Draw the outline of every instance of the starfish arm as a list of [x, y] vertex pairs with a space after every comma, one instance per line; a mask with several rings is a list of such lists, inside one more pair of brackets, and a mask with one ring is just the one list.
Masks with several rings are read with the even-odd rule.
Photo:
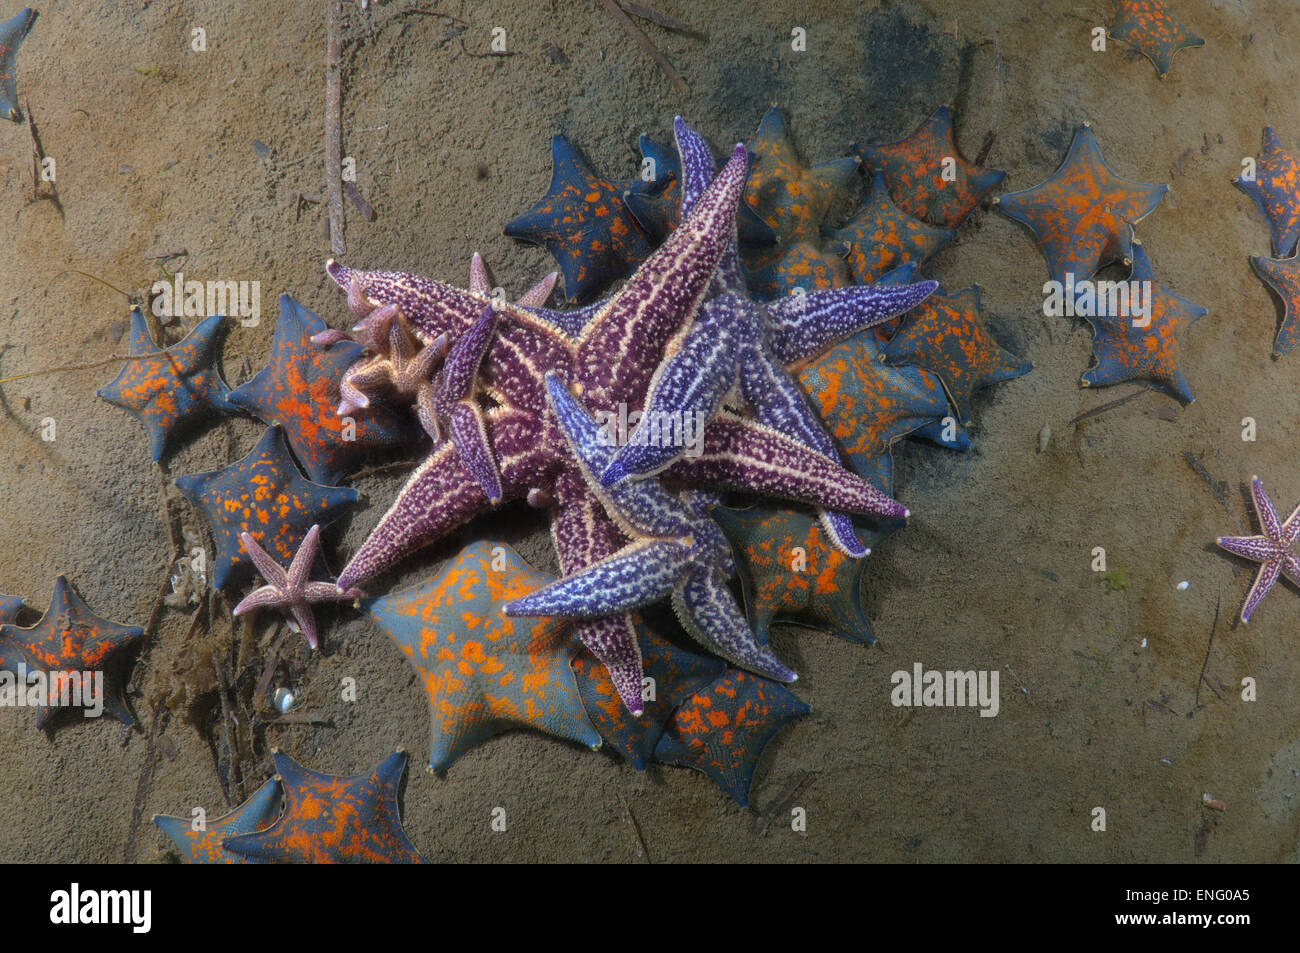
[[679, 116], [674, 118], [674, 133], [680, 159], [681, 177], [680, 216], [684, 219], [692, 212], [714, 176], [716, 165], [712, 152], [701, 136], [692, 129]]
[[1276, 582], [1281, 571], [1283, 560], [1279, 557], [1262, 564], [1259, 569], [1244, 602], [1240, 618], [1243, 623], [1247, 623], [1255, 610], [1264, 597]]
[[608, 303], [604, 299], [583, 307], [566, 311], [561, 311], [542, 307], [520, 304], [525, 310], [556, 326], [566, 334], [575, 337], [581, 334], [589, 320]]
[[715, 653], [742, 667], [781, 681], [790, 682], [797, 678], [796, 674], [784, 665], [768, 647], [759, 645], [720, 574], [710, 568], [699, 566], [694, 568], [682, 585], [674, 594], [673, 605], [679, 621], [695, 639]]
[[831, 543], [837, 550], [854, 559], [860, 559], [870, 554], [870, 548], [859, 539], [851, 515], [818, 508], [817, 514], [822, 527]]
[[522, 296], [518, 299], [517, 304], [521, 307], [541, 307], [549, 298], [559, 278], [559, 272], [552, 271], [540, 280]]
[[1294, 584], [1300, 585], [1300, 561], [1294, 553], [1289, 552], [1284, 555], [1281, 568], [1282, 574]]
[[832, 459], [838, 459], [838, 450], [803, 392], [781, 364], [777, 363], [760, 347], [747, 347], [741, 358], [741, 394], [753, 410], [757, 421]]
[[448, 432], [462, 463], [478, 482], [492, 505], [498, 505], [502, 496], [501, 482], [497, 464], [492, 453], [483, 412], [477, 405], [469, 401], [462, 400], [454, 404], [451, 408], [448, 420]]
[[716, 298], [701, 306], [700, 316], [676, 353], [663, 362], [652, 379], [642, 417], [625, 445], [619, 449], [599, 478], [604, 486], [611, 486], [630, 476], [645, 476], [665, 467], [684, 452], [688, 442], [686, 435], [701, 433], [705, 421], [712, 418], [735, 378], [735, 342], [726, 321], [719, 318], [718, 310], [727, 306], [723, 298]]
[[301, 633], [306, 639], [311, 649], [319, 649], [318, 633], [313, 612], [309, 604], [302, 601], [295, 601], [289, 604], [289, 610]]
[[416, 405], [417, 419], [422, 428], [435, 444], [441, 443], [443, 439], [442, 427], [438, 418], [438, 405], [437, 391], [433, 382], [427, 380], [416, 389]]
[[458, 338], [446, 355], [442, 370], [442, 392], [451, 401], [463, 399], [469, 396], [496, 329], [497, 313], [492, 307], [484, 309], [470, 329]]
[[448, 352], [448, 337], [444, 334], [438, 336], [434, 341], [422, 348], [403, 372], [401, 383], [405, 392], [409, 394], [417, 393], [422, 384], [432, 379], [436, 369]]
[[1289, 548], [1295, 544], [1300, 537], [1300, 505], [1298, 505], [1290, 514], [1282, 525], [1282, 541]]
[[657, 602], [670, 594], [683, 572], [688, 549], [680, 543], [668, 540], [643, 540], [631, 544], [619, 552], [575, 574], [566, 577], [507, 604], [505, 611], [508, 616], [540, 616], [589, 619], [626, 612]]
[[470, 270], [470, 280], [469, 284], [470, 290], [478, 294], [491, 295], [491, 286], [485, 263], [478, 252], [474, 252], [471, 257]]
[[590, 391], [593, 406], [640, 405], [655, 367], [670, 341], [689, 323], [712, 279], [720, 257], [733, 236], [736, 209], [747, 173], [745, 148], [738, 145], [730, 161], [707, 188], [696, 207], [599, 314], [585, 333], [577, 354], [576, 375]]
[[252, 536], [244, 531], [239, 537], [245, 551], [265, 580], [271, 585], [281, 589], [285, 588], [288, 581], [288, 574], [261, 546]]
[[939, 287], [937, 282], [921, 281], [903, 285], [865, 285], [809, 292], [801, 295], [792, 295], [766, 304], [774, 330], [771, 343], [772, 351], [783, 364], [789, 364], [814, 357], [840, 340], [859, 331], [882, 323], [906, 312], [931, 295]]
[[319, 524], [313, 524], [305, 536], [298, 550], [295, 554], [291, 562], [287, 573], [286, 588], [294, 592], [300, 592], [308, 580], [319, 551], [319, 540], [320, 528]]
[[850, 473], [835, 462], [787, 437], [759, 424], [738, 418], [720, 416], [711, 421], [706, 430], [703, 452], [697, 457], [683, 457], [665, 472], [667, 476], [692, 485], [748, 491], [846, 512], [907, 518], [908, 510], [866, 481]]
[[598, 619], [576, 622], [573, 631], [576, 637], [592, 652], [605, 668], [623, 704], [634, 717], [640, 717], [644, 712], [643, 691], [644, 665], [637, 637], [635, 618], [628, 613]]
[[335, 583], [320, 581], [310, 581], [305, 583], [301, 590], [302, 599], [309, 604], [321, 602], [348, 601], [356, 598], [355, 592], [341, 592]]
[[457, 337], [471, 326], [488, 301], [483, 296], [431, 279], [408, 273], [354, 270], [332, 260], [326, 264], [327, 274], [341, 287], [349, 291], [349, 304], [353, 300], [352, 288], [355, 283], [363, 311], [358, 315], [363, 317], [379, 305], [395, 306], [410, 324], [422, 342], [428, 343], [444, 332]]
[[279, 608], [287, 603], [283, 591], [273, 585], [267, 585], [254, 590], [250, 593], [233, 608], [232, 614], [236, 616], [242, 615], [256, 609], [272, 607]]
[[1251, 495], [1264, 535], [1272, 540], [1279, 540], [1282, 535], [1282, 527], [1277, 512], [1265, 492], [1261, 482], [1257, 476], [1252, 478], [1251, 485]]
[[1250, 537], [1221, 537], [1216, 540], [1218, 546], [1230, 552], [1258, 562], [1264, 562], [1278, 556], [1278, 546], [1266, 536], [1254, 536]]

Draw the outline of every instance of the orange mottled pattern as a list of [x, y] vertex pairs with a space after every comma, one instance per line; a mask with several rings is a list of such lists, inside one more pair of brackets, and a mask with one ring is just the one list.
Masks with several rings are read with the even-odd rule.
[[578, 648], [568, 624], [552, 619], [511, 618], [504, 615], [503, 605], [540, 588], [551, 580], [529, 567], [505, 544], [481, 541], [466, 548], [428, 582], [372, 603], [371, 616], [388, 632], [416, 670], [428, 696], [432, 723], [430, 767], [441, 771], [462, 754], [508, 726], [525, 725], [592, 746], [600, 745], [600, 738], [584, 712], [570, 661]]
[[867, 202], [855, 217], [833, 235], [837, 242], [833, 247], [846, 257], [847, 264], [857, 282], [868, 285], [889, 271], [906, 263], [922, 264], [951, 241], [955, 233], [953, 229], [931, 226], [901, 211], [891, 198], [882, 173], [877, 173]]
[[1116, 176], [1104, 162], [1091, 129], [1086, 123], [1078, 128], [1064, 162], [1052, 176], [1033, 188], [1000, 196], [996, 206], [1010, 217], [1027, 225], [1034, 233], [1054, 279], [1064, 283], [1071, 274], [1075, 282], [1090, 278], [1106, 260], [1131, 259], [1133, 227], [1158, 205], [1169, 187], [1132, 181]]
[[1115, 0], [1115, 18], [1109, 29], [1109, 36], [1135, 48], [1151, 61], [1162, 79], [1170, 72], [1173, 57], [1180, 49], [1204, 45], [1204, 39], [1189, 31], [1171, 13], [1165, 0]]
[[252, 564], [239, 537], [245, 531], [282, 565], [289, 565], [312, 524], [326, 525], [337, 517], [342, 506], [357, 499], [357, 492], [349, 488], [323, 486], [304, 479], [291, 458], [279, 425], [269, 428], [260, 442], [248, 455], [220, 471], [183, 476], [175, 480], [178, 489], [207, 515], [218, 547], [213, 569], [214, 581], [218, 588], [252, 575]]
[[242, 856], [225, 849], [223, 842], [230, 837], [264, 830], [274, 823], [279, 813], [281, 801], [281, 787], [279, 781], [273, 778], [263, 784], [253, 796], [231, 813], [218, 819], [208, 820], [197, 828], [193, 818], [157, 815], [152, 820], [173, 842], [182, 853], [182, 858], [186, 863], [207, 864], [225, 864], [258, 863], [262, 860]]
[[762, 252], [754, 252], [755, 268], [748, 273], [747, 286], [754, 296], [763, 299], [782, 297], [801, 289], [806, 292], [847, 286], [850, 282], [847, 265], [839, 255], [823, 250], [809, 242], [796, 242], [773, 255], [764, 256]]
[[893, 200], [904, 213], [933, 225], [954, 228], [1003, 180], [1005, 172], [978, 166], [964, 159], [958, 152], [954, 142], [951, 111], [943, 106], [906, 138], [886, 145], [859, 147], [857, 151], [865, 166], [873, 173], [883, 174]]
[[[26, 629], [13, 624], [0, 624], [0, 668], [16, 673], [18, 663], [23, 662], [30, 669], [48, 673], [67, 673], [70, 677], [82, 678], [84, 673], [105, 672], [103, 701], [104, 711], [128, 725], [134, 720], [126, 706], [114, 670], [117, 658], [143, 635], [142, 627], [121, 625], [96, 616], [72, 589], [62, 575], [56, 578], [50, 608], [35, 626]], [[38, 711], [37, 726], [42, 727], [55, 711], [58, 705], [44, 705]], [[51, 682], [51, 701], [59, 701], [53, 697], [55, 689]]]
[[1269, 223], [1274, 257], [1293, 258], [1300, 233], [1300, 162], [1284, 149], [1279, 136], [1272, 127], [1265, 127], [1262, 137], [1262, 146], [1253, 179], [1240, 175], [1233, 179], [1234, 184], [1251, 198]]
[[984, 327], [978, 288], [973, 286], [953, 294], [934, 294], [905, 316], [899, 330], [884, 348], [884, 356], [889, 363], [917, 365], [936, 374], [945, 387], [963, 425], [972, 423], [971, 396], [978, 388], [1023, 375], [1031, 369], [1029, 362], [1016, 357], [1000, 347]]
[[644, 709], [640, 718], [630, 715], [604, 665], [585, 647], [574, 656], [573, 667], [585, 710], [607, 746], [641, 770], [652, 757], [655, 746], [673, 712], [682, 701], [720, 675], [726, 666], [721, 660], [697, 655], [680, 648], [661, 636], [639, 616], [634, 616], [645, 679], [642, 698]]
[[785, 725], [809, 711], [808, 707], [781, 684], [731, 667], [715, 681], [686, 700], [675, 713], [654, 752], [657, 761], [691, 767], [708, 775], [742, 806], [747, 804], [755, 768], [765, 746]]
[[274, 751], [275, 766], [284, 788], [285, 811], [274, 825], [263, 831], [226, 838], [223, 846], [234, 853], [252, 859], [278, 863], [421, 863], [421, 858], [402, 829], [397, 798], [398, 786], [407, 760], [404, 752], [399, 749], [370, 774], [346, 777], [323, 774], [304, 767], [282, 752]]
[[1290, 352], [1300, 340], [1300, 330], [1297, 326], [1297, 318], [1300, 314], [1300, 258], [1274, 259], [1255, 256], [1250, 261], [1259, 275], [1277, 295], [1283, 303], [1283, 315], [1274, 344], [1274, 353], [1279, 356]]

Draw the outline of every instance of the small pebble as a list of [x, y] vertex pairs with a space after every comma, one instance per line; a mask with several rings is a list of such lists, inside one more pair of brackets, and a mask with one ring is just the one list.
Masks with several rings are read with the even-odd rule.
[[122, 175], [126, 175], [130, 174], [133, 170], [132, 166], [128, 164], [121, 164], [118, 171]]
[[252, 139], [252, 147], [254, 152], [261, 158], [269, 158], [271, 149], [259, 139]]
[[1178, 591], [1186, 591], [1190, 585], [1189, 581], [1185, 580], [1179, 582], [1176, 587]]
[[276, 689], [273, 698], [274, 707], [282, 714], [287, 713], [292, 707], [295, 700], [293, 694], [287, 688], [281, 687]]
[[1037, 452], [1042, 453], [1048, 449], [1052, 436], [1052, 431], [1049, 425], [1044, 424], [1038, 433], [1037, 442]]

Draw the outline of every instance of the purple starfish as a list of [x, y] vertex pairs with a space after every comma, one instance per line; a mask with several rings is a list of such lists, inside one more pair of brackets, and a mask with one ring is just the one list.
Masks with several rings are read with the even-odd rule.
[[246, 551], [267, 583], [249, 594], [234, 609], [232, 614], [239, 616], [254, 609], [275, 607], [290, 615], [312, 648], [318, 649], [318, 634], [311, 606], [316, 603], [331, 601], [349, 601], [359, 598], [361, 594], [355, 590], [341, 591], [333, 582], [311, 581], [310, 575], [319, 551], [319, 525], [312, 525], [286, 572], [248, 533], [242, 533], [240, 538]]
[[[620, 550], [629, 541], [585, 482], [548, 402], [544, 378], [552, 370], [570, 384], [594, 413], [640, 408], [652, 377], [671, 343], [688, 328], [734, 230], [734, 218], [745, 175], [745, 151], [738, 145], [729, 163], [705, 190], [687, 218], [616, 294], [567, 330], [550, 319], [551, 311], [499, 304], [496, 330], [480, 375], [495, 404], [483, 413], [485, 430], [500, 476], [503, 502], [522, 498], [549, 505], [553, 540], [563, 574], [575, 573]], [[665, 475], [690, 486], [739, 489], [856, 512], [876, 512], [886, 497], [831, 459], [760, 423], [720, 414], [706, 426], [700, 454], [674, 462]], [[340, 576], [339, 585], [346, 589], [368, 579], [492, 507], [482, 487], [449, 441], [434, 448]], [[347, 291], [352, 306], [395, 306], [421, 342], [431, 342], [442, 334], [459, 341], [493, 301], [484, 295], [418, 276], [391, 272], [357, 272], [331, 261], [326, 271]], [[641, 711], [641, 664], [632, 617], [623, 614], [579, 623], [574, 632], [605, 665], [630, 711]]]
[[1218, 537], [1215, 542], [1222, 548], [1261, 564], [1244, 603], [1240, 618], [1243, 623], [1247, 623], [1254, 610], [1277, 581], [1280, 575], [1284, 575], [1295, 584], [1300, 585], [1300, 563], [1292, 550], [1300, 534], [1300, 505], [1285, 520], [1281, 522], [1258, 477], [1253, 475], [1251, 483], [1251, 494], [1263, 535], [1244, 537]]
[[[706, 301], [680, 348], [656, 371], [641, 420], [627, 443], [615, 454], [599, 480], [605, 486], [657, 472], [683, 454], [683, 443], [654, 436], [664, 421], [712, 418], [738, 379], [741, 398], [753, 409], [757, 421], [836, 461], [838, 457], [836, 446], [785, 365], [815, 356], [837, 340], [900, 315], [925, 299], [938, 285], [932, 281], [901, 285], [868, 285], [822, 292], [814, 308], [767, 309], [749, 296], [740, 266], [733, 232], [721, 258]], [[706, 142], [679, 117], [673, 121], [682, 167], [682, 214], [689, 214], [713, 175], [714, 161]], [[833, 544], [851, 556], [867, 555], [847, 515], [822, 509], [818, 512]]]

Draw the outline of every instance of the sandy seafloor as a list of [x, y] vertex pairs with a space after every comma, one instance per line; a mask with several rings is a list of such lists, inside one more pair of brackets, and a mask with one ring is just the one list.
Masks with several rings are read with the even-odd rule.
[[[402, 12], [408, 3], [345, 4], [344, 147], [379, 218], [367, 224], [349, 208], [347, 262], [465, 282], [470, 252], [481, 251], [504, 287], [518, 293], [553, 264], [544, 250], [503, 238], [501, 225], [537, 200], [550, 180], [550, 135], [564, 131], [606, 175], [632, 175], [639, 132], [666, 138], [679, 112], [720, 148], [751, 136], [769, 102], [784, 108], [805, 158], [819, 163], [908, 133], [939, 104], [955, 106], [959, 146], [969, 159], [996, 132], [986, 163], [1008, 171], [1006, 190], [1033, 186], [1056, 168], [1079, 121], [1091, 120], [1106, 159], [1121, 176], [1172, 185], [1166, 200], [1138, 229], [1163, 283], [1210, 310], [1185, 336], [1183, 367], [1197, 401], [1186, 408], [1153, 391], [1073, 427], [1069, 420], [1135, 389], [1081, 390], [1091, 339], [1083, 321], [1041, 315], [1045, 265], [1027, 230], [986, 208], [975, 213], [930, 269], [949, 289], [979, 283], [991, 329], [1035, 370], [978, 397], [973, 451], [963, 456], [910, 444], [898, 455], [896, 493], [916, 515], [870, 558], [865, 599], [880, 642], [868, 649], [805, 630], [777, 629], [774, 644], [802, 675], [795, 691], [814, 709], [767, 748], [751, 802], [762, 813], [804, 774], [805, 834], [736, 806], [703, 774], [658, 765], [641, 774], [614, 757], [520, 730], [476, 748], [440, 778], [423, 771], [430, 729], [422, 687], [388, 638], [356, 610], [325, 611], [326, 651], [313, 657], [292, 638], [280, 673], [329, 724], [263, 727], [243, 781], [246, 792], [271, 773], [266, 750], [276, 744], [317, 770], [367, 772], [399, 744], [412, 754], [403, 800], [405, 829], [427, 858], [443, 861], [636, 860], [630, 811], [651, 861], [1296, 861], [1300, 826], [1300, 600], [1286, 584], [1273, 591], [1248, 627], [1233, 623], [1252, 572], [1213, 547], [1215, 535], [1256, 531], [1244, 488], [1257, 472], [1281, 509], [1300, 501], [1296, 427], [1300, 357], [1270, 358], [1279, 311], [1246, 259], [1269, 251], [1267, 224], [1229, 181], [1272, 123], [1290, 148], [1300, 147], [1300, 9], [1288, 0], [1175, 4], [1207, 46], [1178, 54], [1168, 80], [1119, 45], [1092, 53], [1089, 30], [1109, 18], [1108, 1], [759, 4], [656, 2], [708, 32], [708, 42], [647, 28], [692, 87], [681, 97], [594, 0], [532, 4], [448, 2], [424, 5], [468, 24]], [[163, 273], [146, 255], [184, 247], [187, 276], [261, 281], [263, 324], [228, 335], [223, 366], [232, 387], [265, 364], [277, 294], [287, 291], [338, 328], [347, 320], [344, 298], [323, 273], [322, 205], [295, 216], [297, 192], [322, 193], [324, 20], [321, 3], [48, 2], [19, 56], [19, 83], [56, 165], [62, 217], [50, 201], [31, 202], [29, 136], [22, 125], [0, 127], [0, 376], [104, 357], [125, 349], [126, 299], [71, 268], [140, 295]], [[93, 395], [116, 374], [112, 366], [14, 381], [0, 390], [0, 587], [42, 612], [61, 572], [101, 616], [143, 625], [160, 588], [171, 546], [161, 498], [165, 478], [218, 468], [248, 451], [264, 429], [251, 418], [226, 418], [187, 440], [159, 471], [139, 423]], [[174, 861], [150, 814], [227, 810], [203, 700], [213, 652], [233, 660], [228, 634], [191, 634], [189, 613], [168, 611], [133, 669], [130, 696], [142, 728], [123, 737], [115, 722], [67, 718], [52, 735], [34, 729], [31, 710], [0, 709], [0, 861]], [[931, 668], [1001, 670], [1001, 712], [891, 707], [889, 673], [918, 661]], [[357, 480], [366, 501], [326, 534], [335, 566], [358, 547], [404, 479], [394, 471]], [[513, 507], [458, 538], [508, 534], [537, 565], [555, 568], [540, 517]], [[407, 562], [383, 587], [423, 581], [455, 547], [451, 542]], [[1113, 592], [1089, 567], [1097, 545], [1130, 586]], [[1189, 450], [1225, 488], [1226, 509], [1183, 458]], [[504, 26], [513, 57], [484, 58], [493, 26]], [[245, 659], [269, 649], [273, 619], [256, 627]], [[362, 687], [359, 703], [343, 702], [337, 687], [349, 675]], [[192, 27], [207, 29], [208, 51], [188, 51]], [[808, 29], [807, 52], [790, 51], [791, 27]], [[494, 806], [507, 808], [508, 831], [489, 829]], [[1258, 681], [1258, 701], [1239, 699], [1245, 677]], [[1090, 829], [1095, 806], [1107, 809], [1107, 831]], [[55, 442], [39, 439], [44, 417], [58, 422]], [[1245, 416], [1257, 420], [1257, 441], [1240, 439]], [[1036, 444], [1045, 423], [1055, 434], [1045, 453]]]

